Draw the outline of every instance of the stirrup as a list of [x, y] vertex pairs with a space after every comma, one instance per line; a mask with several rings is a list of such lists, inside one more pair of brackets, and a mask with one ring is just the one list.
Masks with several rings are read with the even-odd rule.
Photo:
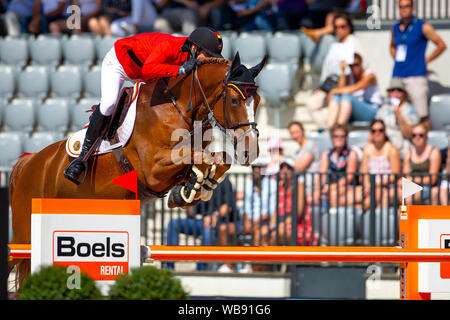
[[[81, 180], [82, 181], [79, 181], [67, 175], [66, 176], [66, 172], [64, 172], [64, 177], [69, 180], [76, 184], [78, 186], [83, 183], [87, 176], [88, 168], [88, 166], [87, 161], [82, 161], [78, 159], [76, 159], [71, 162], [76, 161], [80, 163], [84, 166], [84, 174]], [[67, 171], [67, 168], [66, 169]]]

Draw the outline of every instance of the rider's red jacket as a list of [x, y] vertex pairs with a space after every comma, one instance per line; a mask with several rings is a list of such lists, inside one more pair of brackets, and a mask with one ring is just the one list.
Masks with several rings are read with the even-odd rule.
[[187, 37], [176, 37], [171, 35], [160, 33], [142, 33], [116, 41], [114, 46], [117, 58], [130, 79], [135, 80], [139, 79], [144, 81], [155, 78], [168, 77], [175, 77], [178, 73], [180, 66], [184, 63], [188, 56], [188, 52], [182, 52], [181, 48], [187, 39]]

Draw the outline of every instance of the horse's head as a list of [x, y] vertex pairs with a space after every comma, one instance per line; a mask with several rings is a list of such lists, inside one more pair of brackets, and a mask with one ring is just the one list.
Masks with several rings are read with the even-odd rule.
[[219, 95], [215, 96], [218, 98], [210, 105], [216, 122], [216, 126], [230, 138], [234, 145], [235, 155], [235, 159], [242, 165], [249, 165], [259, 156], [258, 135], [258, 131], [256, 127], [255, 117], [260, 98], [258, 94], [255, 79], [264, 66], [266, 59], [250, 69], [241, 64], [239, 56], [237, 52], [222, 81]]

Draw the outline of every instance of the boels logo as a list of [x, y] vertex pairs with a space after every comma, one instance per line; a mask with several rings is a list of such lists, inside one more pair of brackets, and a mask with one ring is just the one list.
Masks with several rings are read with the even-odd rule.
[[128, 232], [100, 231], [54, 231], [53, 236], [53, 264], [65, 266], [74, 265], [78, 266], [95, 280], [114, 280], [117, 275], [128, 272], [129, 264], [129, 237]]

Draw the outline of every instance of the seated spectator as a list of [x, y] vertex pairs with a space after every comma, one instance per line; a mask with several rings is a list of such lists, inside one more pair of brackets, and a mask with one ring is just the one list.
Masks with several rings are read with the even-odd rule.
[[232, 21], [233, 29], [241, 31], [264, 30], [271, 31], [275, 31], [269, 18], [269, 14], [272, 14], [272, 10], [271, 0], [248, 0], [244, 1], [234, 0], [230, 0], [229, 4], [232, 10]]
[[[295, 169], [294, 161], [290, 158], [284, 158], [281, 162], [278, 183], [278, 190], [274, 190], [275, 195], [278, 195], [277, 210], [275, 206], [271, 206], [269, 214], [270, 218], [269, 227], [270, 245], [292, 245], [292, 224], [293, 214], [297, 214], [298, 229], [302, 229], [305, 233], [300, 235], [303, 240], [303, 234], [308, 242], [310, 241], [312, 231], [311, 220], [311, 215], [303, 217], [304, 189], [303, 184], [297, 184], [297, 194], [295, 194], [294, 183], [295, 176], [293, 176]], [[293, 212], [293, 197], [297, 197], [297, 213]], [[261, 233], [265, 239], [265, 230]], [[295, 244], [298, 244], [298, 239], [296, 239]]]
[[152, 32], [154, 23], [157, 17], [157, 12], [152, 0], [131, 0], [131, 15], [126, 17], [115, 20], [111, 25], [111, 30], [113, 35], [118, 36], [124, 37], [139, 33], [148, 32]]
[[[302, 32], [309, 36], [314, 42], [318, 42], [322, 36], [329, 35], [333, 33], [333, 21], [336, 15], [343, 13], [347, 13], [353, 15], [361, 11], [365, 13], [366, 9], [361, 2], [361, 0], [352, 0], [350, 1], [341, 1], [344, 3], [336, 3], [331, 12], [327, 12], [325, 17], [325, 21], [323, 26], [318, 28], [313, 28], [301, 27]], [[324, 1], [314, 1], [310, 7], [310, 11], [314, 11], [314, 4]]]
[[[423, 204], [424, 200], [430, 199], [432, 187], [437, 189], [436, 184], [438, 179], [437, 175], [440, 171], [441, 161], [441, 154], [438, 149], [427, 143], [427, 130], [423, 124], [419, 124], [412, 127], [411, 139], [413, 146], [406, 150], [403, 161], [403, 168], [402, 172], [406, 175], [406, 178], [423, 187], [423, 190], [406, 199], [405, 200], [405, 204]], [[401, 187], [400, 185], [398, 194], [401, 195]]]
[[104, 0], [103, 5], [102, 12], [99, 17], [93, 17], [89, 19], [88, 24], [89, 28], [92, 33], [97, 34], [103, 36], [108, 35], [112, 35], [111, 24], [115, 21], [130, 16], [131, 12], [131, 0]]
[[313, 174], [317, 173], [319, 167], [320, 161], [320, 157], [319, 150], [316, 144], [311, 140], [307, 139], [304, 129], [303, 125], [297, 121], [293, 121], [288, 125], [288, 129], [290, 133], [292, 139], [299, 145], [300, 149], [297, 150], [293, 157], [295, 164], [295, 170], [307, 174], [299, 176], [300, 183], [305, 183], [305, 175], [307, 176], [306, 182], [306, 186], [307, 194], [311, 194], [312, 190]]
[[365, 69], [362, 65], [362, 59], [360, 55], [355, 53], [353, 63], [349, 65], [351, 71], [349, 75], [346, 75], [347, 63], [341, 60], [341, 74], [336, 88], [332, 89], [328, 94], [328, 118], [327, 127], [330, 128], [335, 124], [339, 124], [343, 125], [347, 124], [349, 120], [356, 121], [372, 121], [375, 117], [377, 111], [382, 102], [382, 99], [375, 74], [369, 69]]
[[298, 29], [300, 25], [300, 22], [307, 12], [307, 0], [272, 0], [272, 14], [269, 14], [269, 18], [273, 26], [276, 31], [291, 30]]
[[449, 197], [450, 193], [450, 146], [449, 146], [446, 153], [446, 157], [445, 156], [442, 158], [446, 158], [445, 162], [445, 168], [444, 173], [445, 173], [442, 178], [439, 188], [432, 188], [432, 204], [437, 205], [435, 204], [442, 205], [450, 205]]
[[64, 19], [65, 9], [68, 4], [68, 0], [35, 0], [33, 7], [33, 14], [30, 22], [28, 25], [28, 29], [30, 33], [35, 34], [45, 33], [49, 33], [49, 24], [54, 21]]
[[394, 181], [399, 178], [394, 175], [401, 173], [401, 162], [398, 149], [390, 142], [386, 134], [386, 129], [383, 120], [373, 120], [370, 127], [370, 142], [363, 148], [363, 157], [360, 170], [363, 174], [363, 186], [358, 186], [355, 195], [356, 197], [355, 202], [359, 202], [363, 203], [363, 207], [366, 211], [370, 206], [370, 191], [371, 187], [370, 179], [370, 175], [375, 175], [375, 185], [376, 205], [386, 207], [394, 200]]
[[[367, 59], [360, 41], [353, 35], [354, 29], [351, 18], [347, 15], [343, 14], [335, 15], [333, 22], [334, 31], [338, 41], [339, 42], [331, 44], [324, 60], [321, 64], [321, 70], [320, 85], [306, 101], [306, 106], [314, 122], [322, 129], [326, 127], [328, 118], [327, 113], [327, 96], [330, 91], [337, 86], [338, 80], [341, 73], [341, 62], [345, 60], [348, 64], [353, 62], [355, 52], [361, 56], [363, 63], [363, 68], [367, 69]], [[314, 50], [307, 50], [311, 55], [314, 54]], [[347, 67], [346, 74], [351, 72]]]
[[[178, 245], [178, 234], [181, 233], [198, 237], [202, 237], [202, 245], [216, 245], [216, 229], [225, 221], [233, 221], [234, 214], [232, 214], [234, 206], [234, 195], [231, 184], [227, 177], [216, 187], [210, 200], [206, 202], [201, 202], [194, 208], [190, 207], [188, 210], [188, 219], [172, 219], [167, 226], [167, 245]], [[206, 263], [197, 263], [197, 270], [206, 270]], [[173, 263], [168, 263], [167, 266], [173, 270]], [[196, 218], [195, 215], [200, 215], [200, 218]]]
[[407, 140], [411, 139], [412, 127], [420, 122], [420, 118], [413, 105], [408, 102], [408, 96], [401, 78], [393, 78], [390, 83], [388, 90], [389, 101], [379, 108], [375, 117], [377, 119], [383, 120], [386, 126], [387, 134], [390, 140], [401, 153], [404, 153], [409, 144]]
[[263, 159], [265, 158], [258, 158], [252, 165], [252, 173], [250, 181], [246, 181], [244, 195], [243, 221], [242, 230], [241, 230], [243, 234], [251, 234], [253, 239], [253, 244], [256, 246], [261, 245], [262, 241], [261, 236], [261, 232], [263, 229], [267, 233], [269, 218], [269, 207], [275, 206], [276, 197], [268, 197], [272, 194], [275, 194], [276, 190], [276, 180], [270, 178], [267, 174], [266, 170], [268, 162]]
[[78, 34], [82, 32], [89, 32], [88, 22], [91, 18], [96, 17], [100, 14], [102, 7], [102, 0], [72, 0], [71, 3], [73, 5], [79, 6], [81, 15], [80, 20], [80, 28], [70, 29], [67, 24], [67, 18], [62, 19], [51, 22], [49, 26], [50, 32], [55, 35], [63, 33], [67, 33], [72, 32], [72, 34]]
[[358, 171], [358, 156], [355, 150], [347, 144], [348, 127], [340, 125], [336, 125], [331, 129], [330, 134], [333, 146], [328, 152], [323, 152], [321, 158], [319, 171], [320, 175], [316, 180], [316, 185], [320, 188], [315, 190], [313, 194], [308, 196], [307, 201], [309, 206], [313, 205], [317, 206], [320, 205], [320, 199], [322, 196], [322, 201], [329, 201], [330, 207], [345, 206], [349, 206], [353, 204], [353, 195], [354, 193], [352, 185], [355, 178], [354, 173]]
[[27, 25], [32, 16], [33, 12], [33, 8], [34, 0], [13, 0], [6, 4], [6, 11], [3, 16], [4, 21], [6, 28], [6, 35], [13, 36], [18, 36], [23, 33], [27, 33], [28, 31]]
[[283, 153], [283, 149], [282, 140], [279, 138], [270, 138], [268, 144], [268, 150], [270, 157], [270, 161], [267, 166], [266, 170], [266, 174], [269, 175], [273, 175], [279, 172], [279, 165], [284, 156]]
[[160, 0], [155, 3], [158, 10], [160, 12], [154, 23], [154, 32], [171, 33], [180, 32], [186, 35], [190, 34], [199, 24], [197, 12], [198, 3], [194, 0]]

